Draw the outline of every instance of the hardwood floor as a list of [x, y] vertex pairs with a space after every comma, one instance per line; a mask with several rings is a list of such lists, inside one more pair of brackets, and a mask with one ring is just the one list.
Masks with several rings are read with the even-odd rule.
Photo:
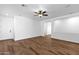
[[0, 43], [0, 55], [10, 55], [15, 53], [12, 51], [14, 51], [12, 45], [13, 47], [14, 41], [13, 39], [9, 39], [7, 40], [1, 40]]
[[32, 38], [20, 40], [18, 41], [14, 41], [13, 39], [7, 40], [1, 40], [0, 43], [0, 54], [3, 55], [79, 55], [79, 44], [78, 43], [74, 43], [70, 42], [57, 39], [53, 38], [49, 38], [40, 36], [38, 37]]

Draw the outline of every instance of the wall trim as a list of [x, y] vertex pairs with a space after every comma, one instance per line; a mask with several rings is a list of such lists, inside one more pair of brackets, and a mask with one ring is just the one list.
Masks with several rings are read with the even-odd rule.
[[59, 37], [51, 35], [51, 38], [54, 38], [59, 40], [66, 41], [70, 42], [77, 43], [79, 44], [79, 42], [78, 41], [74, 41], [67, 38]]

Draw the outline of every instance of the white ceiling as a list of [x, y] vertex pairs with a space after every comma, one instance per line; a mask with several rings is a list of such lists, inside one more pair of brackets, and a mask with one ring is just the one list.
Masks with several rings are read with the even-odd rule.
[[[27, 17], [31, 19], [38, 20], [50, 19], [53, 18], [65, 15], [73, 13], [79, 12], [79, 4], [26, 4], [23, 8], [23, 6], [20, 5], [22, 4], [0, 4], [0, 15], [12, 16], [16, 16], [17, 15]], [[47, 10], [48, 16], [44, 16], [41, 18], [37, 16], [34, 16], [34, 11], [40, 9], [41, 8]]]

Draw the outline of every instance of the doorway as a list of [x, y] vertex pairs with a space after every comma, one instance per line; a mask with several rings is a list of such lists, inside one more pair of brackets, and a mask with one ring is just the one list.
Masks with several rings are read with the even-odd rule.
[[51, 35], [51, 22], [44, 22], [44, 35], [47, 35], [45, 36], [50, 35]]

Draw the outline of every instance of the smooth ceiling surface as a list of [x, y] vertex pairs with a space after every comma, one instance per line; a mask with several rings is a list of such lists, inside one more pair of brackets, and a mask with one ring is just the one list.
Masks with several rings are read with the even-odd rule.
[[[23, 6], [20, 5], [22, 4], [0, 4], [0, 15], [11, 16], [22, 16], [27, 17], [34, 20], [42, 20], [49, 19], [61, 16], [65, 15], [79, 12], [79, 4], [25, 4], [24, 8]], [[38, 10], [41, 9], [47, 10], [48, 16], [44, 16], [40, 18], [41, 17], [35, 16], [34, 15], [34, 11]]]

